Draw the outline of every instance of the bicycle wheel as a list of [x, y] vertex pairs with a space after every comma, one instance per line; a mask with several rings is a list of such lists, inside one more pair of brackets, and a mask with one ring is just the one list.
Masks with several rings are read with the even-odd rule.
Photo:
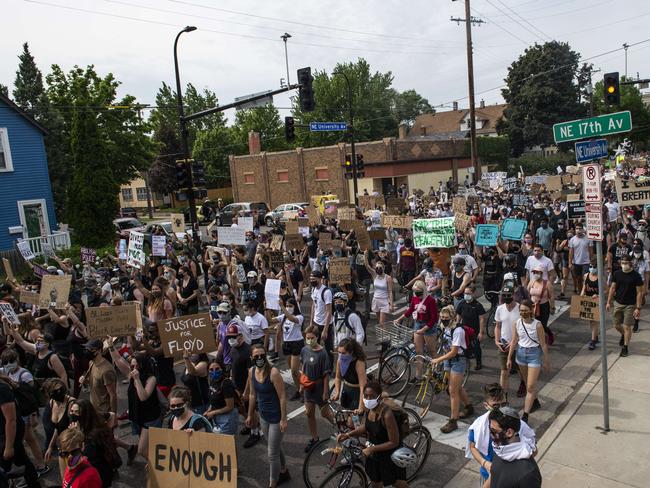
[[409, 425], [411, 429], [417, 428], [422, 426], [422, 422], [420, 417], [414, 409], [407, 407], [403, 407], [404, 411], [408, 414], [409, 418]]
[[468, 379], [470, 372], [469, 362], [468, 360], [468, 365], [465, 369], [461, 386], [464, 387]]
[[303, 480], [307, 488], [318, 488], [321, 484], [341, 463], [339, 462], [344, 458], [330, 452], [323, 454], [325, 450], [336, 447], [336, 441], [334, 437], [319, 441], [307, 454], [303, 463]]
[[429, 410], [435, 394], [435, 384], [424, 379], [422, 382], [414, 384], [408, 389], [402, 403], [402, 407], [409, 407], [413, 409], [422, 420], [425, 417]]
[[384, 359], [380, 366], [379, 373], [379, 380], [383, 389], [391, 397], [399, 396], [403, 392], [407, 385], [411, 374], [409, 362], [409, 358], [405, 354], [401, 353], [392, 354]]
[[320, 488], [367, 488], [368, 484], [367, 476], [364, 470], [358, 464], [353, 466], [339, 466], [334, 472], [330, 473], [320, 485]]
[[486, 324], [486, 332], [488, 337], [490, 338], [494, 338], [495, 330], [495, 320], [496, 308], [498, 308], [494, 306], [490, 309]]
[[421, 470], [427, 460], [431, 447], [431, 437], [430, 433], [426, 427], [420, 426], [412, 429], [407, 436], [403, 439], [402, 444], [414, 450], [417, 456], [417, 464], [406, 469], [407, 479], [409, 482], [413, 480]]

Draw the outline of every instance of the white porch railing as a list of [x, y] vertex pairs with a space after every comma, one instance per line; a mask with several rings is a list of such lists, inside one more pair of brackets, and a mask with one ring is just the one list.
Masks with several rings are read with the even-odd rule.
[[39, 257], [43, 252], [43, 243], [47, 243], [55, 251], [61, 249], [67, 249], [71, 247], [71, 243], [69, 231], [57, 231], [50, 235], [24, 239], [24, 240], [28, 242], [32, 251]]

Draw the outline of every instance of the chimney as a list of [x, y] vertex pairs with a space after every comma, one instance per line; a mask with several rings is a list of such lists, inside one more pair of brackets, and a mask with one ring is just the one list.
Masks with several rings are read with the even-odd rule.
[[408, 126], [403, 123], [399, 125], [398, 130], [398, 140], [402, 140], [407, 138]]
[[453, 103], [453, 110], [456, 111], [458, 110], [458, 103], [459, 102], [455, 101]]
[[261, 153], [261, 141], [259, 133], [252, 130], [248, 134], [249, 155], [253, 155]]
[[485, 101], [482, 99], [481, 98], [480, 104], [480, 108], [485, 108]]

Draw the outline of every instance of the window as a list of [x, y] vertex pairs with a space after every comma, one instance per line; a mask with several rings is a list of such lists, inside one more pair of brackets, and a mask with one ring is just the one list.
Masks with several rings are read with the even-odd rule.
[[244, 184], [248, 185], [252, 185], [256, 183], [255, 182], [254, 173], [244, 173]]
[[328, 181], [329, 179], [329, 168], [327, 167], [317, 167], [315, 168], [316, 176], [316, 181]]
[[125, 202], [128, 201], [128, 202], [133, 201], [133, 197], [132, 190], [131, 188], [125, 188], [121, 190], [122, 192], [122, 198]]
[[137, 189], [136, 187], [136, 192], [137, 200], [140, 201], [146, 201], [147, 199], [147, 191], [146, 187], [138, 187]]
[[285, 182], [289, 183], [289, 174], [288, 170], [277, 170], [277, 182], [283, 183]]
[[13, 171], [13, 167], [10, 149], [8, 136], [8, 132], [6, 128], [0, 128], [0, 172], [8, 172]]

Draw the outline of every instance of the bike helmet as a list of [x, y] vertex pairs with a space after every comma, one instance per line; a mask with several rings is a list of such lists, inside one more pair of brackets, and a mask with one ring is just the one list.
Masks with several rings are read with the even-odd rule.
[[338, 292], [334, 295], [333, 300], [341, 300], [347, 303], [348, 301], [348, 295], [344, 292]]
[[391, 455], [391, 459], [395, 465], [401, 468], [407, 468], [415, 465], [418, 461], [416, 453], [411, 449], [407, 447], [401, 447], [394, 451]]

